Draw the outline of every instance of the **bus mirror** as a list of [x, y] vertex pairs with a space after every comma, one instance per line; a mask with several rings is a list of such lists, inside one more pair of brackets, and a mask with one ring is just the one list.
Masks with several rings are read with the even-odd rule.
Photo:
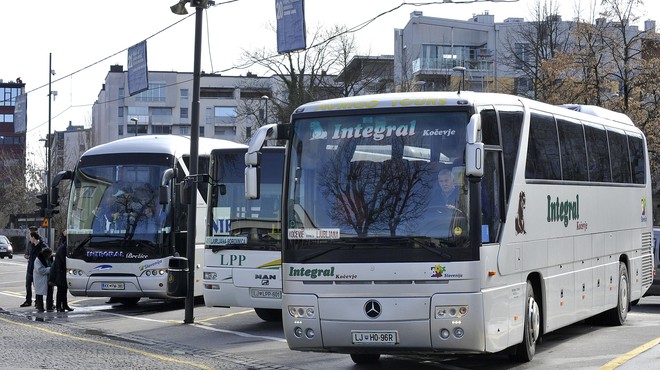
[[483, 162], [484, 144], [480, 142], [476, 143], [466, 143], [466, 167], [465, 171], [467, 176], [482, 177], [484, 172], [483, 166]]
[[259, 199], [260, 193], [260, 167], [245, 167], [245, 198], [250, 200], [251, 199]]
[[165, 186], [161, 185], [159, 188], [159, 202], [161, 205], [165, 205], [169, 203], [169, 194], [168, 187], [166, 184]]
[[159, 196], [159, 203], [164, 205], [169, 203], [169, 195], [168, 186], [171, 180], [176, 177], [176, 170], [171, 168], [165, 170], [162, 177], [161, 182]]
[[245, 162], [246, 166], [259, 166], [261, 161], [261, 152], [257, 151], [255, 152], [251, 152], [253, 153], [247, 152], [245, 155]]
[[482, 142], [481, 125], [480, 114], [473, 114], [467, 126], [466, 139], [466, 167], [465, 171], [467, 176], [482, 177], [484, 172], [483, 165], [484, 146]]
[[481, 120], [479, 114], [473, 114], [471, 117], [469, 122], [467, 126], [466, 139], [467, 143], [472, 144], [482, 141], [481, 134]]
[[191, 189], [193, 182], [186, 180], [185, 180], [179, 183], [179, 203], [182, 205], [189, 205], [190, 203]]

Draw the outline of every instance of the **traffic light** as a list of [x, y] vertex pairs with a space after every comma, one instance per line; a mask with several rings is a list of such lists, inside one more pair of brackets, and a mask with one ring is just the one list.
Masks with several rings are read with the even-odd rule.
[[59, 206], [59, 194], [58, 189], [53, 189], [53, 190], [51, 193], [50, 206], [54, 208]]
[[41, 209], [45, 209], [48, 208], [48, 201], [47, 199], [48, 195], [46, 194], [40, 194], [36, 196], [39, 200], [40, 201], [36, 203], [37, 207]]

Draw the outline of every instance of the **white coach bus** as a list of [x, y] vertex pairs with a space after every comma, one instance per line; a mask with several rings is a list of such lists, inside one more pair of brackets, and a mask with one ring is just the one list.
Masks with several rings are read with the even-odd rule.
[[622, 325], [632, 304], [649, 289], [653, 280], [651, 184], [645, 135], [623, 114], [586, 106], [553, 106], [510, 95], [467, 92], [422, 92], [363, 96], [307, 103], [295, 110], [290, 124], [266, 126], [255, 133], [246, 157], [246, 196], [257, 196], [258, 153], [265, 139], [287, 140], [282, 227], [283, 328], [291, 350], [349, 353], [355, 363], [377, 362], [381, 354], [437, 352], [442, 353], [490, 353], [508, 350], [513, 359], [531, 361], [541, 335], [593, 316], [610, 325]]
[[258, 316], [265, 321], [282, 321], [281, 298], [282, 289], [281, 272], [281, 205], [284, 147], [266, 147], [262, 149], [261, 163], [267, 170], [263, 171], [260, 183], [260, 199], [246, 199], [244, 192], [244, 160], [247, 148], [217, 149], [212, 151], [210, 170], [211, 186], [209, 186], [206, 242], [204, 251], [203, 288], [204, 301], [207, 307], [246, 307], [253, 308]]
[[[63, 171], [56, 176], [53, 183], [54, 194], [63, 178], [72, 180], [67, 213], [67, 280], [70, 293], [75, 296], [108, 297], [125, 304], [134, 304], [141, 298], [168, 298], [167, 271], [170, 258], [176, 256], [187, 257], [187, 221], [188, 205], [181, 202], [183, 189], [178, 185], [189, 175], [190, 151], [190, 138], [176, 135], [150, 135], [125, 138], [91, 148], [82, 155], [74, 171]], [[196, 241], [195, 295], [202, 296], [201, 280], [206, 208], [207, 184], [199, 181], [197, 190]], [[220, 148], [245, 148], [245, 145], [218, 139], [200, 138], [198, 150], [198, 174], [208, 173], [210, 150]]]

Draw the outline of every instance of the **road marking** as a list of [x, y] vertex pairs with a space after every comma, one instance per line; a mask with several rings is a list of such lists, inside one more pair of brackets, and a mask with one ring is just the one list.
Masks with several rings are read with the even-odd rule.
[[242, 311], [234, 313], [231, 313], [219, 316], [212, 317], [205, 319], [201, 320], [197, 320], [198, 323], [205, 323], [213, 320], [230, 317], [233, 316], [245, 314], [252, 313], [255, 311], [253, 310], [245, 310], [247, 311]]
[[192, 324], [192, 326], [202, 329], [217, 332], [231, 334], [243, 337], [250, 338], [255, 338], [268, 340], [286, 343], [286, 340], [281, 338], [265, 336], [248, 334], [248, 333], [234, 331], [216, 328], [204, 325], [196, 324]]
[[[252, 338], [280, 342], [286, 342], [286, 340], [281, 338], [266, 336], [250, 334], [242, 332], [214, 328], [202, 323], [210, 319], [197, 321], [203, 324], [192, 324], [193, 327], [223, 333], [236, 335], [241, 337]], [[163, 320], [131, 316], [112, 312], [102, 311], [103, 314], [134, 320], [167, 324], [180, 324], [181, 320]], [[76, 312], [100, 311], [111, 308], [113, 306], [94, 306], [90, 307], [76, 307]], [[248, 311], [243, 311], [220, 316], [214, 318], [225, 317], [254, 312], [252, 310], [246, 310]]]
[[657, 345], [660, 345], [660, 337], [659, 337], [644, 344], [621, 356], [620, 356], [600, 367], [600, 370], [612, 370], [622, 365], [634, 357]]
[[175, 358], [154, 354], [144, 351], [138, 350], [124, 346], [87, 338], [78, 337], [71, 335], [47, 329], [34, 325], [22, 323], [3, 318], [0, 317], [0, 320], [8, 323], [39, 330], [53, 335], [57, 335], [68, 338], [107, 346], [120, 349], [161, 360], [187, 365], [206, 370], [212, 370], [212, 368], [207, 366], [189, 361], [175, 359]]

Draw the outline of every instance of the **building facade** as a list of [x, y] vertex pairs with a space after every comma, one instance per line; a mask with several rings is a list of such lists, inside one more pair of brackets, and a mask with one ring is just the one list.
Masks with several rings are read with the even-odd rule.
[[[92, 109], [92, 146], [135, 135], [158, 134], [171, 134], [190, 135], [193, 80], [193, 73], [149, 71], [149, 90], [128, 97], [128, 73], [119, 65], [113, 65], [107, 75], [104, 84]], [[247, 142], [252, 132], [268, 118], [268, 99], [272, 94], [272, 79], [267, 77], [258, 77], [249, 73], [247, 76], [228, 76], [203, 74], [200, 78], [200, 97], [199, 136], [224, 139], [239, 142]]]
[[[542, 60], [552, 59], [555, 53], [575, 51], [579, 46], [574, 33], [579, 23], [575, 21], [563, 21], [559, 15], [549, 15], [542, 20], [528, 22], [521, 18], [508, 18], [501, 22], [494, 22], [494, 15], [487, 13], [476, 15], [467, 20], [459, 20], [424, 16], [422, 11], [413, 11], [408, 22], [404, 28], [394, 30], [394, 83], [398, 91], [445, 90], [463, 89], [476, 91], [510, 93], [535, 98], [534, 83], [531, 79]], [[626, 25], [626, 32], [630, 38], [641, 40], [648, 34], [655, 34], [655, 21], [645, 21], [645, 30], [639, 30], [637, 26]], [[604, 29], [616, 29], [619, 25], [601, 18], [596, 20], [594, 27]], [[643, 54], [641, 41], [629, 45], [632, 55]], [[617, 81], [613, 81], [611, 94], [616, 94]], [[601, 63], [613, 62], [607, 59]], [[547, 39], [539, 39], [541, 34]]]
[[25, 92], [25, 84], [19, 79], [12, 81], [6, 81], [0, 80], [0, 177], [8, 176], [11, 172], [8, 168], [21, 168], [21, 174], [25, 167], [26, 153], [26, 135], [25, 112], [26, 99]]

